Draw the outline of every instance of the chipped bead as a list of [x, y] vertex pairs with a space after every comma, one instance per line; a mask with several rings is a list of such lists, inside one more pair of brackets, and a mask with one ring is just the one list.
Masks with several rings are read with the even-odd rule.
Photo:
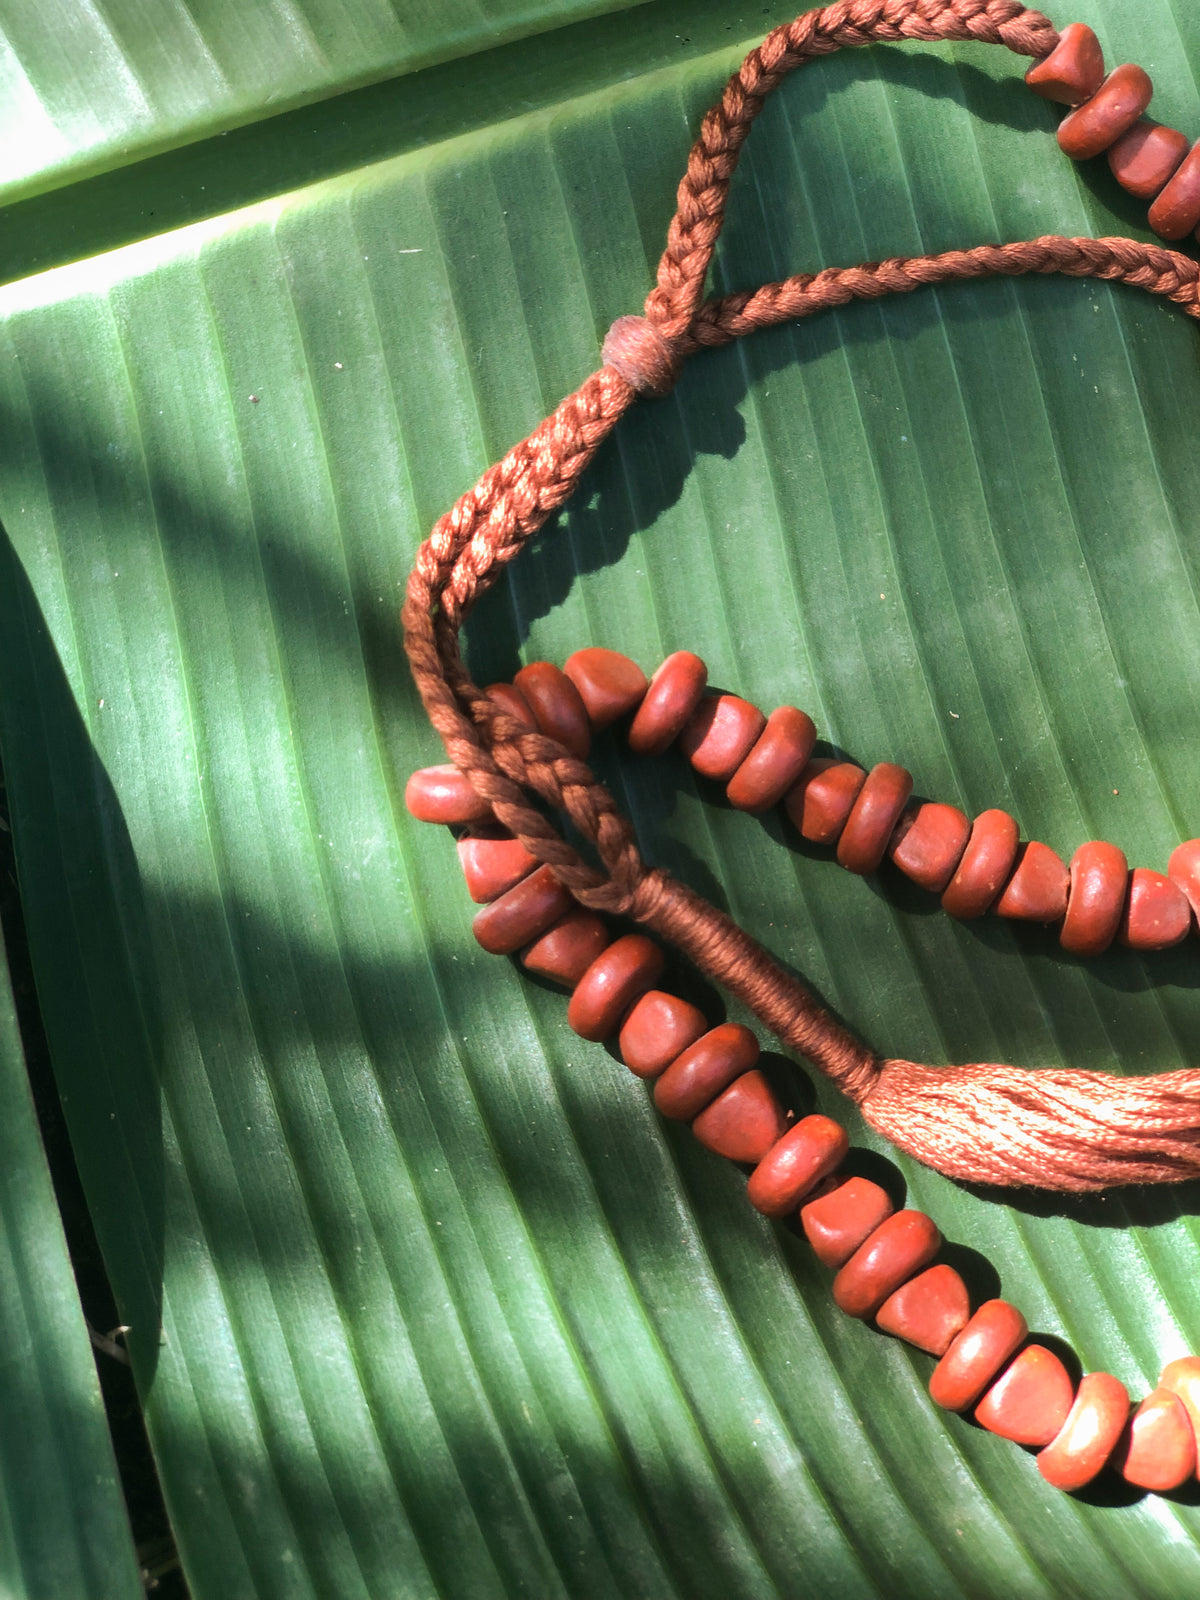
[[[1200, 1357], [1186, 1356], [1167, 1363], [1160, 1374], [1159, 1387], [1174, 1393], [1182, 1403], [1200, 1441]], [[1200, 1464], [1196, 1474], [1200, 1478]]]
[[588, 647], [572, 654], [564, 664], [563, 671], [578, 690], [593, 728], [603, 729], [636, 708], [646, 693], [648, 682], [640, 667], [626, 655], [600, 647]]
[[1127, 858], [1118, 847], [1103, 841], [1094, 841], [1080, 845], [1070, 863], [1067, 909], [1059, 937], [1061, 946], [1072, 954], [1083, 956], [1098, 955], [1108, 948], [1116, 934], [1125, 902], [1128, 874]]
[[582, 761], [589, 753], [591, 736], [586, 707], [575, 686], [558, 667], [546, 662], [534, 662], [521, 669], [514, 678], [514, 685], [529, 705], [540, 731], [549, 738], [554, 739]]
[[538, 862], [518, 840], [510, 837], [494, 838], [470, 835], [457, 841], [457, 852], [470, 898], [477, 904], [486, 904], [499, 897], [537, 867]]
[[705, 777], [722, 782], [729, 781], [765, 729], [766, 720], [758, 709], [740, 697], [728, 694], [713, 695], [703, 697], [690, 717], [679, 738], [680, 748], [695, 770]]
[[940, 1246], [942, 1236], [929, 1216], [915, 1210], [907, 1209], [891, 1214], [859, 1247], [834, 1278], [832, 1289], [833, 1298], [842, 1311], [856, 1317], [871, 1317], [895, 1290], [927, 1265]]
[[1058, 855], [1046, 845], [1032, 840], [1020, 848], [1015, 870], [994, 908], [996, 914], [1007, 918], [1048, 924], [1062, 919], [1067, 907], [1069, 880], [1067, 868]]
[[1106, 152], [1109, 166], [1118, 183], [1128, 192], [1138, 198], [1145, 200], [1155, 197], [1179, 167], [1191, 146], [1186, 134], [1141, 118]]
[[864, 1242], [893, 1212], [893, 1202], [879, 1185], [860, 1177], [850, 1177], [830, 1191], [815, 1198], [801, 1208], [800, 1219], [804, 1233], [819, 1261], [828, 1268], [837, 1269], [844, 1265]]
[[497, 683], [487, 687], [484, 692], [487, 697], [521, 724], [526, 731], [537, 731], [538, 725], [533, 713], [523, 695], [512, 684]]
[[786, 796], [785, 807], [789, 816], [803, 837], [813, 843], [826, 844], [834, 842], [840, 834], [866, 779], [865, 771], [853, 763], [825, 758], [814, 758], [809, 762], [795, 785]]
[[702, 659], [690, 652], [680, 651], [668, 656], [654, 674], [644, 697], [633, 719], [628, 736], [629, 747], [637, 754], [652, 755], [663, 753], [680, 734], [703, 696], [707, 681], [707, 668]]
[[1128, 892], [1118, 932], [1119, 942], [1133, 949], [1150, 951], [1168, 948], [1183, 940], [1190, 930], [1192, 917], [1191, 908], [1184, 892], [1167, 877], [1150, 869], [1136, 868], [1130, 873]]
[[1131, 1416], [1112, 1457], [1113, 1465], [1130, 1484], [1159, 1493], [1178, 1488], [1195, 1472], [1197, 1459], [1196, 1438], [1188, 1412], [1181, 1399], [1169, 1389], [1159, 1387], [1144, 1399]]
[[965, 1325], [970, 1315], [968, 1290], [961, 1277], [952, 1267], [944, 1263], [929, 1268], [901, 1286], [885, 1300], [876, 1315], [877, 1327], [937, 1357], [943, 1356], [953, 1339]]
[[1191, 840], [1180, 844], [1173, 850], [1168, 863], [1168, 876], [1183, 892], [1188, 900], [1194, 915], [1200, 918], [1200, 840]]
[[651, 1078], [664, 1070], [690, 1045], [708, 1030], [708, 1021], [697, 1007], [678, 997], [653, 988], [637, 1000], [622, 1025], [618, 1043], [622, 1059], [631, 1072], [642, 1078]]
[[755, 1066], [760, 1054], [757, 1038], [751, 1030], [739, 1024], [725, 1023], [712, 1028], [682, 1052], [657, 1081], [654, 1092], [655, 1105], [663, 1115], [674, 1120], [691, 1121], [736, 1078]]
[[880, 865], [892, 834], [912, 791], [913, 779], [907, 770], [893, 763], [878, 763], [868, 774], [856, 798], [837, 845], [837, 859], [842, 866], [858, 874], [873, 872]]
[[1059, 42], [1053, 51], [1027, 71], [1024, 81], [1034, 92], [1047, 99], [1071, 106], [1082, 104], [1094, 94], [1104, 80], [1104, 60], [1099, 40], [1091, 28], [1082, 23], [1073, 23], [1061, 31]]
[[1044, 1448], [1056, 1437], [1066, 1420], [1073, 1402], [1073, 1387], [1070, 1377], [1058, 1356], [1043, 1346], [1032, 1344], [1024, 1349], [989, 1388], [975, 1410], [976, 1421], [990, 1431], [1025, 1446]]
[[1153, 92], [1151, 80], [1141, 67], [1134, 64], [1126, 64], [1114, 69], [1094, 95], [1067, 116], [1059, 126], [1057, 136], [1061, 149], [1074, 160], [1086, 160], [1102, 153], [1137, 121], [1149, 105]]
[[493, 954], [511, 954], [538, 938], [576, 905], [569, 892], [558, 883], [548, 866], [543, 865], [478, 912], [473, 919], [472, 927], [475, 938], [484, 949]]
[[602, 917], [578, 907], [559, 921], [524, 951], [520, 958], [524, 967], [533, 974], [572, 989], [596, 959], [611, 942], [611, 935]]
[[953, 806], [935, 802], [925, 802], [903, 813], [893, 833], [887, 852], [893, 862], [909, 879], [930, 892], [940, 894], [946, 889], [963, 855], [971, 830], [971, 825], [964, 812]]
[[456, 824], [475, 822], [491, 816], [491, 808], [487, 801], [477, 794], [467, 778], [452, 764], [440, 764], [415, 771], [406, 783], [405, 800], [407, 809], [418, 820], [431, 823]]
[[1149, 226], [1161, 237], [1170, 241], [1182, 239], [1200, 225], [1200, 142], [1190, 150], [1151, 205], [1148, 214]]
[[936, 1404], [951, 1411], [964, 1411], [976, 1402], [988, 1385], [1025, 1339], [1028, 1330], [1024, 1315], [1005, 1300], [993, 1299], [983, 1304], [952, 1343], [931, 1376], [928, 1390]]
[[848, 1135], [837, 1123], [819, 1113], [804, 1118], [791, 1127], [761, 1161], [749, 1180], [747, 1193], [749, 1201], [764, 1215], [781, 1218], [794, 1209], [805, 1195], [840, 1165], [849, 1147]]
[[663, 951], [655, 942], [639, 934], [630, 934], [618, 939], [600, 954], [579, 980], [568, 1004], [567, 1021], [572, 1030], [584, 1038], [597, 1042], [616, 1034], [624, 1016], [636, 999], [653, 986], [661, 974], [664, 963]]
[[811, 718], [804, 712], [788, 705], [772, 711], [760, 736], [727, 785], [727, 798], [736, 808], [755, 813], [766, 810], [778, 803], [793, 785], [808, 761], [816, 738], [816, 730]]
[[1015, 820], [1001, 809], [991, 809], [980, 814], [973, 822], [967, 846], [950, 882], [942, 896], [942, 907], [949, 914], [963, 920], [979, 917], [989, 910], [1007, 881], [1015, 862], [1019, 844], [1019, 831]]
[[776, 1095], [761, 1071], [753, 1070], [740, 1076], [714, 1100], [692, 1123], [692, 1132], [707, 1148], [731, 1160], [746, 1164], [759, 1163], [787, 1128], [786, 1117]]
[[1124, 1429], [1129, 1415], [1129, 1397], [1124, 1385], [1109, 1373], [1098, 1372], [1086, 1375], [1081, 1382], [1070, 1411], [1059, 1433], [1037, 1456], [1037, 1466], [1043, 1478], [1054, 1487], [1067, 1492], [1079, 1489], [1096, 1477], [1111, 1456]]

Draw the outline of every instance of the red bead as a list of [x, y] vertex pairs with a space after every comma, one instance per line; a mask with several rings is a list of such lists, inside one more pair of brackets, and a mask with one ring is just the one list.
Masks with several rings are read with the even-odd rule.
[[[1200, 1359], [1195, 1356], [1186, 1356], [1167, 1363], [1160, 1376], [1159, 1387], [1175, 1394], [1184, 1406], [1197, 1437], [1200, 1442]], [[1200, 1478], [1200, 1465], [1196, 1474]]]
[[996, 914], [1007, 918], [1048, 924], [1060, 920], [1065, 914], [1068, 899], [1069, 879], [1067, 868], [1058, 855], [1044, 844], [1032, 841], [1021, 847], [1014, 872], [994, 908]]
[[524, 951], [520, 959], [528, 971], [567, 988], [573, 988], [596, 959], [612, 941], [606, 924], [601, 917], [582, 908], [577, 908], [559, 921]]
[[852, 763], [824, 758], [813, 758], [785, 799], [787, 813], [803, 837], [813, 843], [826, 844], [834, 842], [840, 834], [866, 779], [864, 770]]
[[998, 1298], [983, 1303], [952, 1343], [930, 1377], [929, 1392], [936, 1404], [947, 1410], [964, 1411], [975, 1403], [988, 1385], [1025, 1339], [1028, 1330], [1024, 1316], [1009, 1303]]
[[487, 697], [516, 720], [526, 731], [537, 731], [538, 725], [535, 717], [523, 695], [512, 684], [496, 683], [486, 688], [484, 692]]
[[668, 656], [653, 675], [646, 693], [635, 715], [628, 734], [629, 747], [637, 754], [651, 755], [663, 753], [680, 734], [703, 696], [707, 680], [707, 668], [702, 659], [686, 650]]
[[1150, 207], [1148, 217], [1150, 227], [1162, 238], [1173, 241], [1183, 238], [1194, 230], [1200, 222], [1200, 142], [1192, 147]]
[[1176, 1394], [1166, 1388], [1156, 1388], [1134, 1411], [1113, 1454], [1112, 1464], [1130, 1484], [1155, 1492], [1164, 1492], [1180, 1487], [1196, 1471], [1197, 1453], [1196, 1438], [1187, 1409]]
[[948, 1264], [939, 1264], [922, 1272], [891, 1294], [877, 1312], [876, 1321], [880, 1329], [938, 1357], [943, 1355], [953, 1339], [965, 1325], [970, 1315], [968, 1290], [960, 1275]]
[[1067, 909], [1059, 937], [1061, 946], [1073, 954], [1083, 956], [1098, 955], [1108, 948], [1116, 934], [1125, 902], [1128, 879], [1128, 867], [1125, 855], [1118, 847], [1103, 841], [1093, 841], [1079, 846], [1070, 863]]
[[762, 1160], [749, 1179], [747, 1194], [750, 1201], [764, 1216], [781, 1217], [791, 1212], [812, 1189], [839, 1166], [849, 1147], [848, 1135], [837, 1123], [819, 1113], [802, 1119], [790, 1128]]
[[808, 761], [816, 738], [816, 730], [811, 718], [804, 712], [787, 705], [772, 711], [763, 732], [731, 778], [726, 789], [727, 798], [736, 808], [756, 813], [776, 805], [791, 788]]
[[847, 1314], [858, 1317], [871, 1317], [896, 1289], [926, 1266], [941, 1245], [941, 1235], [929, 1216], [914, 1210], [902, 1210], [891, 1215], [863, 1242], [833, 1280], [832, 1293], [836, 1304]]
[[586, 707], [575, 686], [558, 667], [546, 662], [534, 662], [521, 669], [514, 678], [514, 685], [527, 702], [542, 734], [560, 743], [572, 754], [582, 760], [589, 754], [591, 737]]
[[1150, 951], [1168, 948], [1183, 940], [1191, 928], [1192, 912], [1186, 895], [1171, 879], [1149, 869], [1135, 867], [1130, 874], [1128, 893], [1118, 932], [1119, 941], [1130, 948]]
[[475, 822], [491, 817], [491, 808], [487, 801], [477, 794], [467, 778], [453, 764], [442, 764], [414, 771], [406, 784], [405, 801], [408, 810], [418, 820], [431, 823], [456, 824]]
[[657, 944], [640, 934], [630, 934], [618, 939], [600, 954], [580, 979], [568, 1004], [567, 1021], [572, 1030], [584, 1038], [598, 1042], [614, 1035], [632, 1004], [658, 980], [664, 965], [663, 952]]
[[1200, 840], [1192, 840], [1179, 844], [1171, 854], [1168, 864], [1168, 876], [1185, 894], [1195, 916], [1200, 917]]
[[1086, 1375], [1082, 1380], [1071, 1409], [1060, 1432], [1037, 1456], [1037, 1466], [1043, 1478], [1054, 1487], [1069, 1493], [1083, 1487], [1098, 1475], [1112, 1454], [1125, 1427], [1129, 1412], [1129, 1397], [1124, 1385], [1110, 1374], [1099, 1372]]
[[1059, 1357], [1045, 1347], [1033, 1344], [1024, 1349], [989, 1388], [975, 1410], [976, 1421], [990, 1431], [1022, 1445], [1041, 1448], [1050, 1444], [1064, 1425], [1074, 1399], [1071, 1379]]
[[971, 830], [971, 825], [964, 812], [953, 806], [934, 802], [925, 802], [901, 815], [888, 848], [890, 859], [908, 878], [930, 892], [940, 894], [946, 889], [963, 855]]
[[492, 838], [472, 835], [460, 839], [457, 844], [458, 856], [470, 898], [476, 903], [485, 904], [497, 898], [535, 869], [539, 863], [518, 840], [510, 837]]
[[1119, 184], [1138, 199], [1151, 199], [1157, 195], [1181, 164], [1191, 145], [1186, 134], [1141, 118], [1106, 152], [1109, 166]]
[[913, 779], [906, 769], [891, 763], [880, 763], [871, 769], [854, 803], [837, 845], [837, 859], [841, 865], [858, 874], [873, 872], [880, 865], [892, 834], [912, 791]]
[[1153, 92], [1151, 80], [1141, 67], [1134, 64], [1126, 64], [1114, 69], [1094, 95], [1067, 116], [1059, 126], [1057, 137], [1063, 151], [1075, 160], [1091, 159], [1108, 148], [1139, 119], [1149, 105]]
[[472, 928], [478, 943], [491, 954], [511, 954], [536, 939], [576, 905], [569, 892], [558, 883], [548, 866], [543, 865], [477, 913], [473, 919]]
[[1094, 32], [1084, 24], [1072, 23], [1061, 32], [1058, 44], [1050, 54], [1030, 68], [1025, 76], [1025, 82], [1036, 93], [1050, 100], [1072, 106], [1081, 104], [1092, 96], [1104, 81], [1104, 60], [1100, 44]]
[[648, 688], [648, 681], [639, 666], [624, 654], [598, 647], [589, 647], [573, 653], [564, 664], [563, 672], [572, 681], [579, 693], [593, 728], [603, 729], [636, 708], [641, 702]]
[[707, 1031], [708, 1023], [702, 1012], [687, 1001], [659, 990], [650, 990], [636, 1001], [622, 1025], [618, 1041], [622, 1060], [633, 1073], [642, 1078], [654, 1077], [669, 1066], [678, 1055]]
[[757, 708], [737, 696], [722, 694], [705, 696], [696, 707], [679, 738], [680, 747], [695, 770], [705, 777], [723, 782], [731, 778], [758, 739], [765, 727], [766, 720]]
[[975, 818], [964, 854], [942, 898], [943, 909], [949, 914], [963, 920], [979, 917], [989, 910], [1007, 881], [1015, 862], [1019, 844], [1019, 831], [1015, 820], [1002, 810], [990, 809]]
[[787, 1126], [785, 1115], [774, 1092], [761, 1072], [754, 1070], [740, 1076], [714, 1100], [692, 1123], [692, 1132], [707, 1148], [733, 1161], [748, 1164], [758, 1163], [781, 1137]]
[[757, 1039], [753, 1032], [739, 1024], [725, 1023], [711, 1029], [683, 1051], [659, 1078], [654, 1090], [655, 1105], [663, 1115], [674, 1120], [691, 1121], [735, 1079], [756, 1065], [760, 1053]]
[[844, 1265], [864, 1242], [893, 1211], [892, 1201], [881, 1187], [864, 1178], [850, 1177], [830, 1191], [811, 1200], [799, 1211], [802, 1228], [819, 1261], [828, 1268], [836, 1269]]

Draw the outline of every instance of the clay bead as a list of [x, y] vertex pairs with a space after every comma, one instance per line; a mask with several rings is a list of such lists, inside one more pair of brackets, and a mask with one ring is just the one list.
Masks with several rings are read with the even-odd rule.
[[640, 934], [630, 934], [618, 939], [600, 954], [579, 980], [568, 1004], [567, 1021], [572, 1030], [584, 1038], [597, 1042], [616, 1034], [625, 1015], [636, 999], [653, 986], [661, 974], [664, 963], [663, 951], [656, 943]]
[[1047, 924], [1060, 920], [1065, 914], [1068, 899], [1069, 877], [1066, 866], [1055, 852], [1043, 844], [1031, 840], [1019, 849], [1015, 871], [994, 907], [995, 914], [1011, 919], [1031, 921]]
[[509, 837], [493, 838], [470, 835], [457, 842], [457, 852], [470, 898], [477, 904], [486, 904], [499, 897], [537, 867], [538, 862], [517, 839]]
[[587, 711], [576, 687], [558, 667], [546, 662], [535, 662], [521, 669], [514, 678], [514, 685], [529, 705], [540, 731], [549, 738], [554, 739], [582, 761], [588, 755], [591, 739]]
[[1190, 142], [1184, 133], [1141, 118], [1106, 152], [1109, 166], [1118, 183], [1128, 192], [1138, 198], [1146, 200], [1155, 197], [1179, 167], [1190, 148]]
[[953, 806], [935, 802], [924, 802], [902, 814], [888, 848], [890, 859], [909, 879], [930, 892], [940, 894], [946, 889], [963, 855], [971, 830], [971, 825], [964, 812]]
[[1179, 844], [1171, 854], [1168, 864], [1168, 876], [1185, 894], [1195, 916], [1200, 917], [1200, 840], [1192, 840]]
[[1136, 868], [1130, 873], [1127, 898], [1118, 931], [1119, 942], [1133, 949], [1150, 951], [1168, 948], [1182, 941], [1190, 930], [1192, 918], [1191, 908], [1184, 892], [1167, 877], [1150, 869]]
[[683, 999], [653, 988], [635, 1002], [621, 1028], [618, 1043], [622, 1059], [631, 1072], [642, 1078], [654, 1077], [664, 1070], [690, 1045], [708, 1030], [708, 1021], [700, 1010]]
[[611, 935], [602, 917], [578, 907], [560, 920], [522, 953], [521, 962], [528, 971], [567, 988], [573, 988], [596, 959], [611, 942]]
[[654, 755], [663, 753], [680, 734], [703, 696], [707, 681], [707, 669], [703, 660], [690, 652], [680, 650], [667, 657], [653, 675], [645, 695], [633, 719], [628, 736], [629, 747], [637, 754]]
[[548, 866], [543, 865], [477, 913], [472, 922], [473, 933], [479, 944], [491, 954], [511, 954], [538, 938], [576, 905], [569, 892], [558, 883]]
[[755, 1066], [760, 1054], [757, 1038], [751, 1030], [739, 1024], [725, 1023], [712, 1028], [684, 1050], [666, 1070], [655, 1085], [654, 1100], [659, 1111], [671, 1120], [691, 1121], [735, 1079]]
[[1044, 1448], [1058, 1435], [1070, 1411], [1074, 1397], [1071, 1379], [1059, 1357], [1044, 1346], [1032, 1344], [1024, 1349], [989, 1388], [975, 1410], [975, 1421], [991, 1432], [1025, 1446]]
[[1070, 864], [1067, 909], [1059, 937], [1061, 946], [1072, 954], [1083, 956], [1098, 955], [1108, 948], [1117, 932], [1125, 902], [1128, 879], [1128, 866], [1125, 854], [1117, 847], [1102, 840], [1082, 844], [1074, 854]]
[[648, 681], [639, 666], [625, 655], [600, 647], [588, 647], [572, 654], [564, 664], [563, 671], [578, 690], [593, 728], [603, 729], [636, 708], [641, 702], [648, 688]]
[[903, 1285], [887, 1298], [875, 1316], [880, 1329], [938, 1357], [943, 1355], [953, 1339], [965, 1325], [970, 1315], [969, 1296], [965, 1283], [955, 1269], [944, 1263], [929, 1268]]
[[1028, 1330], [1024, 1316], [1007, 1301], [993, 1299], [980, 1306], [960, 1334], [956, 1337], [932, 1374], [928, 1390], [935, 1403], [947, 1410], [963, 1411], [972, 1406], [1025, 1339]]
[[[1200, 1441], [1200, 1357], [1186, 1356], [1167, 1363], [1160, 1376], [1158, 1387], [1168, 1390], [1179, 1398], [1188, 1414], [1198, 1441]], [[1200, 1463], [1196, 1474], [1200, 1478]]]
[[879, 1185], [860, 1177], [850, 1177], [833, 1189], [814, 1198], [801, 1208], [800, 1219], [804, 1233], [820, 1263], [833, 1270], [842, 1267], [864, 1242], [893, 1212], [893, 1202]]
[[740, 697], [727, 694], [713, 695], [702, 697], [679, 737], [680, 747], [694, 769], [703, 776], [721, 782], [729, 781], [765, 729], [766, 720], [758, 709]]
[[816, 737], [816, 730], [811, 718], [804, 712], [788, 705], [771, 711], [762, 733], [727, 785], [726, 794], [731, 804], [739, 809], [755, 813], [764, 811], [777, 804], [791, 788], [808, 762]]
[[893, 763], [879, 763], [869, 772], [855, 801], [837, 844], [837, 859], [842, 866], [858, 874], [873, 872], [880, 865], [892, 834], [912, 791], [913, 779], [907, 770]]
[[1200, 224], [1200, 142], [1190, 150], [1150, 207], [1148, 217], [1150, 227], [1162, 238], [1172, 241], [1184, 238]]
[[802, 1119], [789, 1129], [758, 1165], [749, 1180], [747, 1194], [749, 1201], [766, 1216], [781, 1217], [791, 1212], [812, 1189], [839, 1166], [849, 1147], [848, 1135], [841, 1126], [823, 1115], [813, 1114]]
[[480, 821], [491, 816], [491, 809], [487, 801], [477, 794], [467, 778], [453, 764], [440, 764], [415, 771], [406, 783], [405, 800], [407, 809], [418, 820], [431, 823], [458, 824]]
[[832, 1285], [834, 1301], [846, 1314], [857, 1317], [872, 1317], [893, 1292], [927, 1265], [940, 1246], [942, 1236], [929, 1216], [916, 1210], [906, 1209], [892, 1214], [864, 1241], [837, 1274]]
[[1067, 1492], [1077, 1490], [1093, 1480], [1103, 1468], [1116, 1447], [1128, 1419], [1130, 1403], [1126, 1387], [1110, 1374], [1099, 1372], [1086, 1375], [1081, 1382], [1070, 1411], [1059, 1433], [1037, 1456], [1037, 1466], [1043, 1478], [1054, 1487]]
[[1161, 1386], [1150, 1393], [1134, 1411], [1112, 1456], [1112, 1464], [1128, 1482], [1138, 1487], [1160, 1493], [1177, 1488], [1195, 1473], [1197, 1460], [1196, 1436], [1187, 1409], [1178, 1395]]
[[1028, 70], [1024, 81], [1035, 93], [1050, 100], [1071, 106], [1080, 105], [1094, 94], [1104, 80], [1104, 58], [1098, 38], [1090, 27], [1080, 23], [1072, 23], [1061, 31], [1058, 44], [1052, 52]]
[[989, 910], [1007, 881], [1015, 862], [1019, 844], [1019, 831], [1015, 820], [1001, 809], [991, 809], [980, 814], [973, 822], [967, 846], [951, 880], [942, 896], [942, 908], [949, 914], [963, 920], [979, 917]]
[[852, 763], [825, 758], [813, 758], [785, 798], [785, 809], [802, 836], [813, 843], [830, 844], [838, 839], [866, 778], [865, 770]]
[[759, 1163], [788, 1127], [785, 1114], [774, 1092], [761, 1072], [754, 1070], [739, 1077], [714, 1100], [692, 1123], [693, 1134], [710, 1150], [731, 1160], [746, 1164]]
[[497, 683], [487, 687], [484, 692], [487, 697], [521, 724], [526, 731], [537, 731], [538, 725], [533, 713], [523, 695], [510, 684]]
[[1135, 123], [1147, 109], [1153, 94], [1153, 84], [1143, 69], [1135, 64], [1125, 64], [1115, 69], [1091, 98], [1069, 114], [1058, 127], [1057, 139], [1064, 153], [1076, 160], [1086, 160], [1102, 153]]

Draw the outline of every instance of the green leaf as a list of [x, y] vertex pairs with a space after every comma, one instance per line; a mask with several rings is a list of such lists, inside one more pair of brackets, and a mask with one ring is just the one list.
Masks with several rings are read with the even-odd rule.
[[[678, 13], [646, 7], [652, 68], [598, 87], [569, 44], [537, 108], [289, 193], [285, 152], [264, 203], [10, 286], [0, 294], [3, 744], [40, 997], [84, 1182], [125, 1320], [154, 1448], [195, 1596], [455, 1595], [1179, 1597], [1200, 1581], [1194, 1500], [1052, 1493], [1028, 1456], [929, 1403], [930, 1360], [839, 1316], [802, 1241], [748, 1210], [742, 1177], [654, 1116], [643, 1086], [566, 1029], [564, 1001], [475, 947], [450, 836], [405, 817], [403, 780], [439, 752], [406, 678], [396, 613], [411, 554], [437, 514], [596, 365], [603, 328], [646, 294], [692, 131], [760, 19], [725, 34], [705, 7], [690, 45], [670, 41]], [[1101, 284], [1036, 280], [963, 285], [834, 314], [695, 359], [672, 397], [629, 416], [570, 507], [471, 618], [466, 645], [481, 683], [594, 640], [652, 665], [670, 648], [699, 650], [717, 682], [762, 703], [797, 702], [860, 761], [903, 760], [924, 795], [1011, 811], [1063, 855], [1098, 834], [1153, 867], [1200, 825], [1189, 685], [1199, 671], [1195, 329], [1172, 308]], [[1193, 951], [1076, 963], [1042, 931], [953, 923], [892, 875], [852, 880], [782, 825], [733, 813], [675, 757], [637, 763], [603, 740], [595, 758], [633, 814], [645, 852], [727, 907], [882, 1051], [931, 1061], [997, 1059], [1156, 1072], [1190, 1060], [1200, 1012]], [[1074, 169], [1054, 147], [1054, 116], [999, 50], [904, 47], [849, 53], [807, 68], [777, 94], [748, 145], [714, 276], [722, 289], [842, 261], [1047, 233], [1145, 231], [1100, 164]], [[969, 1193], [893, 1155], [848, 1117], [862, 1160], [934, 1215], [979, 1297], [1001, 1290], [1043, 1331], [1144, 1393], [1200, 1326], [1194, 1187], [1077, 1201]], [[1163, 121], [1200, 127], [1200, 31], [1163, 1], [1089, 4], [1110, 57], [1148, 65]], [[776, 1063], [792, 1106], [848, 1110], [797, 1067]]]

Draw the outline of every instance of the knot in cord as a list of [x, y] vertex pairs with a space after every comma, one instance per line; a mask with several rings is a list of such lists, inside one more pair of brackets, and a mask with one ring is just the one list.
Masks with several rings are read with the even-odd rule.
[[602, 361], [617, 371], [637, 394], [663, 397], [673, 389], [682, 369], [683, 358], [677, 347], [664, 336], [649, 318], [639, 315], [626, 315], [616, 319], [610, 327], [602, 348]]

